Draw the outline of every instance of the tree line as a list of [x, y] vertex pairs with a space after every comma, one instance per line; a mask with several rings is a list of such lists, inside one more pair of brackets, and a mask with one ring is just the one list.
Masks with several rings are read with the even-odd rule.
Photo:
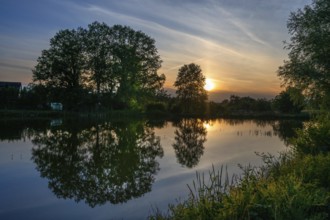
[[329, 9], [329, 5], [326, 0], [319, 0], [314, 2], [314, 6], [292, 13], [287, 25], [292, 38], [285, 48], [289, 50], [289, 57], [278, 70], [278, 75], [286, 88], [272, 100], [233, 96], [221, 103], [207, 102], [208, 95], [204, 88], [205, 84], [205, 78], [199, 65], [193, 63], [183, 65], [179, 70], [174, 86], [176, 90], [176, 97], [170, 97], [166, 92], [163, 87], [166, 78], [164, 74], [157, 73], [162, 63], [153, 39], [141, 31], [136, 31], [127, 26], [115, 25], [111, 27], [104, 23], [95, 22], [83, 28], [60, 30], [50, 41], [50, 47], [42, 52], [33, 71], [33, 82], [28, 89], [24, 89], [19, 93], [9, 88], [0, 88], [0, 95], [3, 101], [3, 108], [35, 108], [45, 109], [50, 102], [62, 102], [65, 110], [89, 111], [94, 110], [129, 109], [152, 111], [162, 111], [180, 114], [198, 114], [240, 111], [250, 112], [275, 111], [286, 113], [297, 113], [307, 106], [314, 109], [322, 109], [329, 110], [330, 104], [329, 44], [330, 38], [328, 19], [324, 19]]

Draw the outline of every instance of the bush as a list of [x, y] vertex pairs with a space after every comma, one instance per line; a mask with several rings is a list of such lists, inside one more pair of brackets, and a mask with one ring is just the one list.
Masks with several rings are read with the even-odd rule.
[[146, 107], [146, 111], [149, 112], [164, 112], [166, 111], [166, 107], [164, 103], [149, 103], [151, 104], [147, 104]]
[[293, 141], [294, 149], [297, 153], [302, 154], [310, 154], [315, 155], [321, 153], [326, 153], [330, 152], [330, 114], [328, 113], [327, 115], [320, 117], [317, 121], [313, 121], [306, 125], [304, 129], [298, 131], [298, 137]]

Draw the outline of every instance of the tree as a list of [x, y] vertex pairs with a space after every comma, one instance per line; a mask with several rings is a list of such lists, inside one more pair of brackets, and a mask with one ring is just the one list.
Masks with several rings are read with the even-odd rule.
[[156, 95], [157, 91], [161, 89], [165, 81], [165, 74], [158, 75], [157, 72], [161, 65], [161, 60], [158, 54], [157, 48], [155, 46], [155, 40], [140, 31], [135, 31], [128, 26], [114, 25], [111, 30], [114, 37], [113, 46], [114, 63], [113, 63], [112, 68], [117, 80], [118, 87], [116, 96], [121, 101], [126, 103], [131, 107], [136, 107], [139, 102], [145, 102], [144, 98]]
[[65, 103], [65, 107], [74, 108], [74, 103], [78, 101], [81, 96], [81, 90], [83, 87], [83, 82], [82, 73], [84, 69], [85, 60], [83, 55], [82, 36], [82, 29], [74, 30], [65, 29], [58, 32], [50, 41], [50, 49], [42, 51], [42, 55], [38, 58], [37, 62], [38, 62], [33, 71], [33, 79], [34, 83], [44, 85], [48, 90], [50, 94], [50, 101], [61, 101]]
[[44, 86], [40, 85], [35, 85], [29, 84], [28, 87], [23, 88], [21, 91], [19, 99], [19, 107], [22, 109], [43, 109], [47, 108], [47, 90]]
[[113, 92], [115, 87], [115, 82], [113, 74], [112, 76], [111, 66], [113, 61], [113, 57], [111, 49], [112, 40], [113, 36], [111, 34], [111, 28], [105, 23], [94, 22], [88, 26], [88, 28], [85, 33], [84, 38], [84, 44], [86, 52], [87, 60], [87, 69], [89, 73], [89, 81], [91, 84], [94, 91], [95, 89], [98, 96], [102, 92]]
[[192, 63], [191, 64], [182, 66], [179, 70], [177, 78], [174, 85], [177, 89], [176, 93], [179, 103], [182, 107], [184, 113], [195, 113], [200, 112], [204, 109], [207, 98], [207, 94], [204, 88], [205, 84], [205, 78], [199, 65]]
[[0, 87], [0, 94], [1, 106], [0, 108], [13, 108], [16, 106], [19, 99], [19, 89], [12, 87]]
[[[118, 103], [124, 107], [140, 107], [149, 99], [155, 96], [161, 90], [165, 80], [165, 76], [156, 74], [161, 65], [161, 60], [155, 46], [155, 40], [140, 31], [136, 31], [126, 26], [117, 25], [110, 27], [104, 23], [94, 22], [88, 26], [88, 29], [79, 28], [76, 30], [61, 30], [50, 40], [50, 49], [43, 51], [41, 57], [38, 58], [38, 62], [33, 71], [33, 76], [34, 84], [43, 85], [50, 92], [49, 101], [60, 101], [70, 108], [79, 105], [79, 99], [86, 99], [84, 102], [92, 103], [87, 98], [93, 97], [97, 103]], [[83, 91], [90, 94], [85, 96], [81, 95]]]
[[311, 100], [316, 100], [326, 108], [330, 109], [330, 27], [330, 4], [329, 0], [314, 0], [312, 5], [308, 5], [301, 9], [291, 13], [287, 26], [291, 35], [290, 43], [286, 43], [286, 47], [289, 51], [289, 60], [284, 61], [284, 65], [279, 68], [278, 74], [284, 82], [284, 85], [298, 88]]
[[[304, 106], [303, 100], [302, 98], [298, 99], [298, 97], [297, 99], [298, 93], [296, 88], [289, 87], [284, 91], [283, 91], [278, 95], [277, 95], [273, 101], [273, 108], [283, 113], [300, 113]], [[292, 97], [295, 96], [295, 99]]]

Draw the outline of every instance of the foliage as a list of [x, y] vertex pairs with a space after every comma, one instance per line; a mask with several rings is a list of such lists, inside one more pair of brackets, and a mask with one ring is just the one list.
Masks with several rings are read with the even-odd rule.
[[19, 90], [15, 88], [11, 87], [7, 87], [3, 88], [0, 88], [0, 92], [1, 108], [15, 108], [18, 102], [19, 98]]
[[288, 119], [290, 120], [281, 120], [271, 123], [274, 133], [274, 135], [278, 136], [285, 144], [287, 146], [291, 145], [292, 138], [296, 138], [298, 137], [297, 132], [298, 129], [302, 129], [304, 124], [304, 121], [300, 120], [292, 120]]
[[303, 129], [298, 132], [298, 137], [294, 141], [295, 149], [298, 153], [305, 154], [310, 154], [315, 155], [321, 153], [326, 153], [330, 152], [330, 113], [327, 114], [322, 116], [316, 121], [313, 121], [307, 124], [304, 129]]
[[[197, 182], [194, 181], [192, 186], [188, 186], [190, 190], [190, 194], [188, 199], [175, 205], [170, 205], [168, 215], [157, 213], [157, 219], [328, 219], [330, 215], [330, 190], [329, 186], [330, 176], [330, 161], [329, 140], [330, 134], [329, 113], [311, 122], [301, 130], [293, 140], [291, 151], [281, 153], [279, 157], [267, 154], [260, 154], [265, 164], [259, 167], [241, 166], [243, 173], [241, 177], [233, 176], [231, 182], [227, 173], [223, 173], [223, 167], [217, 172], [213, 169], [209, 174], [208, 181], [203, 174], [197, 174]], [[154, 219], [155, 215], [149, 218]]]
[[[208, 181], [201, 175], [197, 173], [197, 182], [193, 181], [193, 187], [189, 186], [190, 192], [189, 199], [174, 206], [170, 205], [168, 215], [157, 214], [157, 219], [307, 219], [326, 219], [328, 216], [329, 194], [327, 190], [303, 179], [303, 177], [292, 172], [285, 174], [273, 174], [266, 170], [249, 167], [243, 168], [244, 172], [242, 177], [235, 181], [235, 179], [229, 180], [228, 175], [222, 172], [223, 168], [221, 167], [220, 172], [210, 171]], [[270, 170], [277, 165], [276, 161], [271, 161], [275, 164], [268, 164]]]
[[155, 44], [155, 40], [140, 31], [136, 31], [126, 26], [117, 25], [110, 27], [104, 23], [95, 22], [89, 25], [87, 29], [80, 28], [71, 30], [60, 30], [50, 41], [50, 48], [42, 51], [42, 55], [38, 58], [37, 63], [33, 71], [33, 76], [34, 84], [44, 86], [47, 90], [47, 102], [63, 102], [66, 109], [80, 108], [87, 104], [91, 104], [97, 108], [103, 107], [114, 108], [142, 108], [147, 99], [151, 99], [155, 97], [159, 90], [161, 90], [165, 80], [164, 74], [158, 75], [157, 72], [161, 65], [161, 61]]
[[82, 29], [74, 30], [70, 30], [66, 29], [58, 32], [50, 41], [50, 49], [42, 51], [42, 55], [37, 60], [38, 63], [33, 71], [33, 80], [38, 82], [43, 85], [50, 88], [56, 88], [71, 89], [78, 88], [82, 86], [82, 81], [81, 74], [83, 70], [84, 57], [83, 56], [83, 45], [81, 44], [83, 35]]
[[[330, 219], [330, 192], [329, 188], [330, 174], [330, 115], [329, 112], [312, 121], [300, 130], [292, 141], [292, 150], [287, 153], [282, 153], [279, 158], [265, 154], [261, 154], [265, 164], [260, 167], [243, 167], [243, 175], [230, 185], [219, 183], [224, 178], [211, 171], [209, 184], [205, 184], [204, 178], [197, 178], [198, 188], [194, 187], [195, 191], [191, 190], [189, 199], [176, 205], [170, 205], [168, 215], [157, 214], [157, 219]], [[274, 105], [283, 112], [301, 111], [303, 101], [301, 93], [307, 96], [309, 100], [322, 104], [325, 109], [329, 111], [330, 89], [330, 66], [329, 53], [330, 31], [329, 27], [330, 17], [330, 2], [326, 0], [314, 0], [312, 5], [291, 14], [288, 25], [291, 36], [291, 41], [286, 48], [290, 50], [289, 58], [279, 70], [279, 75], [289, 87], [286, 91], [280, 93], [274, 100]], [[232, 97], [224, 103], [228, 106], [230, 102], [237, 104], [237, 97]]]
[[300, 113], [302, 110], [304, 106], [304, 100], [301, 94], [297, 92], [297, 89], [290, 87], [289, 87], [284, 91], [280, 92], [280, 94], [275, 97], [272, 104], [273, 109], [278, 111], [282, 113]]
[[111, 70], [113, 52], [112, 51], [112, 43], [111, 28], [104, 23], [94, 22], [88, 25], [88, 29], [84, 31], [84, 41], [83, 43], [85, 51], [84, 51], [86, 58], [86, 68], [88, 79], [88, 83], [97, 94], [98, 96], [102, 92], [114, 92], [115, 86], [114, 76]]
[[165, 104], [160, 102], [155, 102], [157, 103], [150, 103], [146, 105], [146, 112], [165, 112], [166, 110], [166, 106]]
[[34, 82], [38, 82], [37, 85], [41, 85], [47, 88], [48, 94], [50, 101], [63, 102], [65, 107], [70, 110], [75, 108], [77, 102], [79, 103], [81, 97], [81, 91], [83, 88], [83, 82], [82, 73], [84, 70], [84, 65], [83, 46], [81, 43], [83, 39], [83, 33], [81, 27], [77, 30], [60, 30], [50, 41], [50, 49], [42, 51], [42, 55], [38, 58], [37, 63], [33, 72], [33, 78]]
[[313, 0], [312, 4], [308, 5], [303, 8], [291, 13], [287, 26], [291, 35], [290, 43], [286, 43], [286, 47], [289, 51], [289, 60], [285, 61], [283, 66], [279, 67], [278, 74], [283, 81], [285, 85], [295, 87], [304, 92], [310, 100], [313, 100], [320, 104], [322, 104], [324, 108], [329, 109], [330, 105], [330, 53], [330, 48], [329, 44], [330, 40], [330, 12], [330, 4], [328, 0]]
[[125, 26], [115, 25], [112, 29], [114, 37], [115, 36], [113, 45], [114, 49], [115, 60], [113, 67], [114, 74], [118, 77], [118, 83], [119, 85], [117, 95], [124, 102], [128, 100], [132, 103], [137, 102], [145, 101], [143, 98], [155, 96], [157, 91], [161, 89], [165, 80], [165, 74], [157, 75], [157, 71], [161, 65], [161, 61], [155, 46], [155, 41], [141, 31], [137, 31]]
[[204, 90], [205, 82], [205, 78], [199, 65], [193, 63], [186, 65], [184, 65], [179, 69], [176, 81], [175, 81], [174, 85], [177, 89], [176, 93], [178, 101], [184, 113], [188, 114], [193, 113], [199, 113], [204, 112], [205, 108], [205, 103], [208, 97], [205, 88]]
[[223, 107], [228, 111], [226, 112], [264, 112], [271, 111], [271, 109], [270, 102], [264, 99], [256, 99], [249, 97], [240, 97], [235, 95], [231, 95], [229, 100], [225, 100], [221, 103]]
[[19, 108], [22, 109], [46, 109], [50, 107], [48, 106], [49, 107], [46, 106], [47, 100], [47, 90], [44, 86], [40, 85], [30, 85], [27, 87], [22, 89], [20, 93], [19, 102]]

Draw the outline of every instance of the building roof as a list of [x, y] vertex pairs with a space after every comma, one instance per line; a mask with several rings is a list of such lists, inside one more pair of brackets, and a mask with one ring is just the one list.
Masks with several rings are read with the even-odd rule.
[[0, 81], [0, 88], [6, 88], [13, 87], [11, 88], [21, 89], [22, 84], [20, 83], [22, 82], [8, 82]]

